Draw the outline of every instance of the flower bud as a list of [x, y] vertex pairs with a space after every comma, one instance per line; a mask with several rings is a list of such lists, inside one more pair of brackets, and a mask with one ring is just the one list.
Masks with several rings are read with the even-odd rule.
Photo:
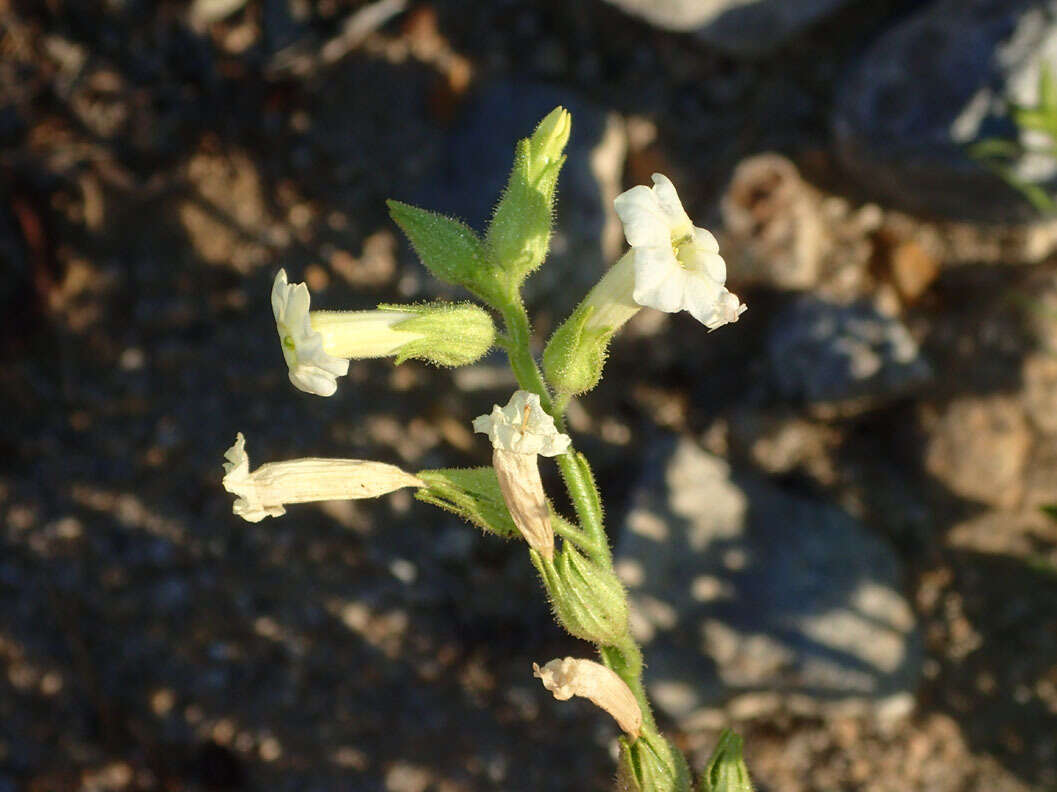
[[622, 730], [634, 740], [638, 739], [642, 726], [642, 712], [630, 688], [614, 671], [595, 661], [567, 657], [563, 659], [554, 659], [543, 666], [533, 663], [534, 676], [540, 679], [547, 690], [551, 692], [557, 700], [566, 700], [575, 695], [587, 698], [595, 704], [606, 711], [615, 719]]
[[597, 564], [586, 558], [567, 541], [561, 552], [551, 561], [546, 559], [534, 560], [543, 580], [559, 623], [572, 635], [599, 645], [614, 645], [626, 636], [628, 627], [627, 601], [623, 587], [613, 571]]
[[617, 792], [691, 792], [689, 769], [682, 754], [660, 735], [648, 732], [633, 742], [621, 738], [616, 787]]
[[565, 157], [562, 153], [571, 133], [571, 115], [559, 106], [543, 119], [531, 137], [521, 140], [516, 146], [514, 163], [507, 187], [497, 207], [485, 238], [485, 244], [489, 259], [508, 276], [513, 286], [517, 286], [542, 263], [548, 250], [553, 216], [555, 187]]
[[570, 316], [551, 336], [543, 354], [543, 368], [548, 381], [557, 391], [572, 395], [583, 393], [595, 387], [601, 378], [610, 340], [621, 327], [642, 308], [632, 298], [635, 280], [632, 256], [630, 251], [620, 259], [592, 289]]
[[699, 780], [699, 786], [702, 792], [754, 792], [749, 773], [742, 756], [743, 742], [742, 737], [726, 728], [721, 734], [716, 747], [706, 767]]
[[233, 512], [249, 522], [258, 522], [268, 516], [279, 516], [285, 513], [285, 504], [331, 500], [372, 498], [406, 487], [423, 487], [424, 481], [392, 465], [366, 460], [306, 458], [265, 464], [250, 472], [244, 436], [238, 432], [235, 444], [225, 454], [223, 486], [227, 491], [240, 496], [234, 501]]

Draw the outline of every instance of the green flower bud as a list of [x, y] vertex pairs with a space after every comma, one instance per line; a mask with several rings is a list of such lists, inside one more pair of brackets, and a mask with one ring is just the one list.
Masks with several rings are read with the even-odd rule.
[[430, 303], [419, 305], [380, 305], [379, 310], [385, 312], [390, 311], [413, 315], [392, 325], [394, 331], [416, 335], [414, 339], [403, 344], [395, 352], [397, 365], [411, 358], [427, 360], [441, 366], [460, 366], [469, 364], [481, 358], [492, 346], [495, 338], [495, 327], [489, 314], [477, 305], [466, 303]]
[[660, 735], [648, 732], [633, 742], [621, 737], [616, 787], [617, 792], [691, 792], [689, 769], [682, 754]]
[[571, 395], [583, 393], [595, 387], [601, 378], [610, 340], [620, 327], [642, 308], [632, 298], [634, 286], [634, 272], [632, 256], [630, 252], [619, 260], [593, 288], [566, 321], [554, 331], [542, 355], [544, 372], [549, 383], [559, 392]]
[[[622, 585], [612, 570], [595, 563], [585, 557], [567, 541], [563, 548], [551, 562], [535, 552], [531, 556], [542, 577], [558, 621], [572, 635], [600, 645], [614, 645], [627, 636], [628, 618], [626, 595]], [[554, 515], [552, 519], [562, 519]]]
[[721, 734], [716, 747], [699, 781], [700, 792], [754, 792], [748, 771], [742, 756], [743, 742], [742, 737], [726, 728]]
[[557, 107], [543, 119], [531, 137], [521, 140], [516, 146], [514, 163], [507, 187], [496, 209], [484, 241], [489, 259], [509, 277], [512, 286], [518, 287], [528, 275], [542, 264], [548, 250], [552, 225], [555, 190], [560, 170], [566, 158], [562, 153], [571, 132], [571, 115], [563, 108]]
[[424, 265], [439, 280], [466, 288], [490, 304], [505, 304], [504, 280], [486, 261], [484, 247], [472, 229], [455, 219], [394, 200], [387, 200], [390, 216], [405, 233]]
[[518, 537], [520, 534], [506, 507], [494, 468], [490, 467], [464, 469], [439, 469], [422, 471], [416, 475], [424, 484], [424, 488], [417, 490], [414, 496], [419, 500], [438, 506], [463, 518], [487, 532], [506, 538]]

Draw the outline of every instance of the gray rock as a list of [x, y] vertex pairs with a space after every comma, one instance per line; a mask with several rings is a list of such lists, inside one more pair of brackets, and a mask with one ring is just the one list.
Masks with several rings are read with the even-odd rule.
[[849, 0], [608, 0], [626, 12], [663, 29], [681, 32], [691, 32], [710, 45], [734, 55], [757, 56], [766, 54], [832, 12], [848, 4]]
[[421, 205], [459, 218], [482, 233], [509, 177], [516, 141], [531, 134], [541, 119], [559, 104], [572, 114], [572, 134], [566, 151], [567, 160], [559, 180], [556, 222], [548, 260], [526, 283], [527, 300], [561, 320], [580, 300], [618, 256], [624, 239], [611, 203], [620, 190], [627, 136], [622, 122], [572, 93], [541, 84], [502, 82], [487, 87], [471, 101], [450, 132], [436, 172], [425, 179]]
[[883, 315], [866, 300], [846, 305], [831, 303], [806, 294], [774, 317], [767, 342], [769, 378], [778, 394], [785, 399], [824, 405], [873, 407], [885, 399], [903, 395], [930, 379], [931, 371], [906, 327], [897, 320]]
[[[1015, 139], [1019, 133], [1007, 115], [1007, 103], [1034, 104], [1040, 63], [1057, 64], [1057, 2], [1049, 0], [937, 0], [882, 36], [844, 83], [837, 98], [833, 124], [842, 164], [878, 199], [916, 212], [987, 221], [1019, 221], [1033, 217], [1031, 206], [1005, 182], [969, 157], [965, 149], [975, 142], [992, 137]], [[1019, 177], [1051, 187], [1057, 186], [1057, 160], [1035, 155], [1014, 162], [1013, 169]]]
[[921, 639], [911, 609], [899, 590], [901, 573], [895, 553], [849, 515], [830, 504], [790, 495], [762, 478], [733, 474], [728, 465], [688, 440], [664, 441], [651, 449], [644, 479], [633, 494], [632, 505], [618, 548], [618, 570], [630, 589], [633, 632], [644, 645], [649, 693], [660, 708], [686, 728], [713, 723], [721, 712], [746, 718], [783, 708], [819, 715], [873, 714], [886, 719], [909, 712], [922, 661]]
[[947, 405], [933, 426], [928, 426], [929, 434], [925, 457], [926, 468], [932, 476], [956, 494], [968, 499], [1002, 508], [1011, 508], [1019, 503], [1024, 491], [1025, 470], [1032, 447], [1032, 432], [1022, 404], [1014, 397], [1003, 395], [981, 397], [968, 396], [957, 399]]

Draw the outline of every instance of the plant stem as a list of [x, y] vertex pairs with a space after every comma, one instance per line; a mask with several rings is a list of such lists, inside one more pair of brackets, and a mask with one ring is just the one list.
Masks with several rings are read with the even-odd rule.
[[[531, 330], [527, 314], [520, 298], [515, 296], [501, 309], [507, 331], [508, 342], [505, 346], [511, 367], [521, 388], [538, 394], [544, 410], [553, 416], [553, 405], [551, 397], [531, 351]], [[554, 416], [560, 432], [564, 427], [558, 416]]]
[[[583, 456], [571, 449], [556, 458], [568, 493], [587, 540], [578, 542], [575, 537], [567, 536], [561, 525], [556, 532], [591, 554], [596, 563], [612, 569], [612, 556], [604, 526], [600, 494], [589, 467]], [[521, 388], [539, 394], [542, 408], [552, 415], [560, 432], [565, 429], [564, 412], [568, 399], [553, 400], [531, 351], [531, 330], [529, 320], [520, 296], [514, 294], [501, 309], [507, 332], [502, 344], [507, 353], [512, 369]], [[622, 678], [634, 694], [642, 712], [644, 731], [657, 734], [656, 723], [641, 680], [643, 666], [641, 650], [627, 631], [619, 644], [597, 647], [603, 662]]]

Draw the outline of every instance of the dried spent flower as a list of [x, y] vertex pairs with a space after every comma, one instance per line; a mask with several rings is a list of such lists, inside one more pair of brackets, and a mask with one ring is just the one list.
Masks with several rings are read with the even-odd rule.
[[571, 442], [568, 436], [557, 431], [553, 418], [543, 410], [538, 395], [518, 389], [504, 408], [494, 404], [491, 414], [477, 417], [473, 422], [475, 432], [487, 434], [494, 447], [493, 462], [501, 492], [515, 524], [526, 542], [546, 559], [552, 560], [554, 552], [554, 538], [549, 511], [538, 468], [537, 455], [554, 456], [567, 452]]
[[654, 173], [654, 188], [638, 185], [619, 195], [613, 203], [623, 225], [626, 238], [633, 252], [634, 282], [633, 298], [636, 303], [671, 313], [686, 310], [710, 330], [735, 321], [746, 308], [725, 286], [726, 264], [720, 255], [717, 240], [708, 230], [693, 225], [683, 207], [672, 182], [665, 175]]
[[268, 516], [279, 516], [285, 513], [285, 504], [332, 500], [372, 498], [406, 487], [425, 487], [421, 480], [395, 466], [380, 462], [349, 459], [307, 458], [263, 464], [251, 473], [243, 433], [238, 433], [234, 444], [225, 454], [223, 486], [229, 492], [238, 496], [233, 505], [233, 512], [249, 522], [258, 522]]
[[552, 660], [541, 667], [533, 663], [534, 677], [539, 678], [547, 690], [551, 692], [557, 700], [566, 700], [575, 695], [587, 698], [606, 711], [615, 719], [622, 730], [635, 740], [639, 737], [642, 725], [642, 712], [630, 688], [614, 671], [595, 661], [568, 657]]

